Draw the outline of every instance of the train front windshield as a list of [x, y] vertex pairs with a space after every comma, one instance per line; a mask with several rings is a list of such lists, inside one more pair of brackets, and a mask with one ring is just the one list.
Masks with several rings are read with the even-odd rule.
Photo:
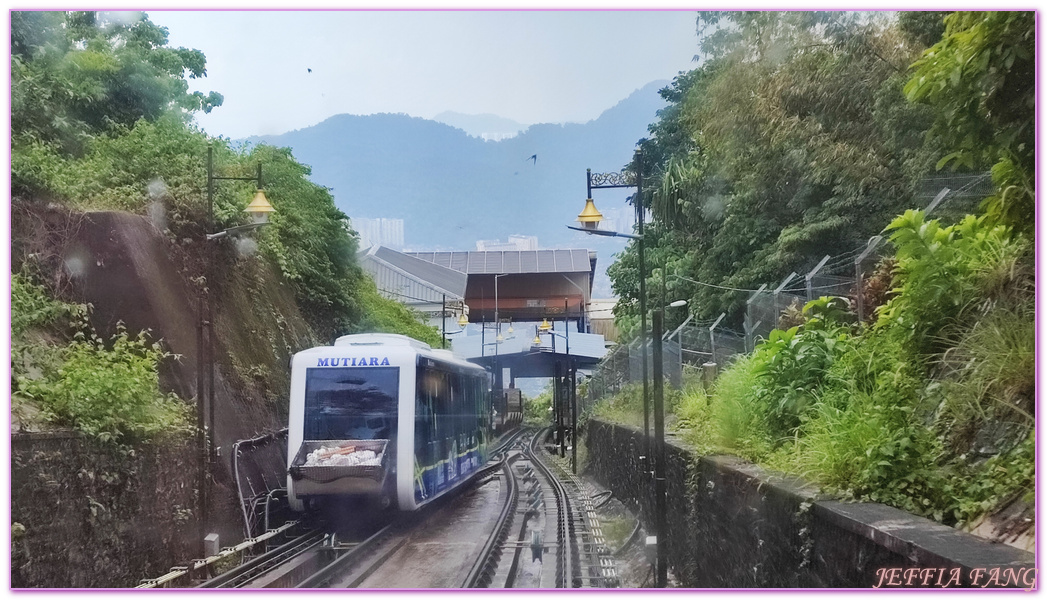
[[343, 368], [308, 368], [305, 395], [304, 440], [329, 440], [350, 439], [354, 440], [391, 439], [395, 438], [398, 413], [399, 367], [347, 367]]

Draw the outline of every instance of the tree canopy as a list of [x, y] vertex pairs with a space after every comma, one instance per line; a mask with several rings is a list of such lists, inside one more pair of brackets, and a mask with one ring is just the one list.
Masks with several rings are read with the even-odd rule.
[[15, 145], [33, 142], [54, 145], [66, 154], [81, 153], [88, 138], [110, 132], [116, 127], [131, 127], [140, 119], [154, 120], [171, 111], [184, 115], [200, 110], [207, 112], [223, 103], [219, 93], [188, 92], [188, 79], [206, 76], [206, 59], [200, 50], [168, 47], [168, 29], [154, 24], [142, 13], [114, 13], [36, 11], [13, 11], [11, 15], [12, 133]]
[[[945, 168], [976, 175], [990, 169], [998, 191], [985, 202], [986, 210], [1007, 225], [1028, 233], [1032, 228], [1034, 154], [1033, 15], [1027, 12], [906, 12], [899, 15], [851, 12], [700, 11], [697, 21], [700, 66], [679, 76], [660, 93], [669, 103], [640, 144], [643, 154], [644, 204], [653, 217], [647, 232], [650, 295], [661, 293], [663, 276], [676, 273], [663, 284], [672, 298], [690, 298], [700, 318], [710, 319], [725, 311], [737, 327], [749, 290], [781, 281], [788, 273], [809, 271], [824, 255], [843, 256], [859, 248], [897, 215], [910, 208], [923, 208], [922, 183]], [[620, 300], [617, 315], [627, 331], [636, 319], [639, 272], [633, 244], [608, 271]]]
[[985, 208], [991, 213], [1023, 231], [1032, 232], [1033, 217], [1035, 154], [1035, 16], [1033, 12], [1010, 11], [956, 12], [946, 17], [944, 36], [913, 65], [914, 73], [904, 89], [908, 100], [929, 104], [936, 110], [933, 135], [940, 139], [949, 151], [937, 164], [970, 169], [991, 167], [1000, 192], [989, 199]]
[[[205, 186], [207, 147], [212, 145], [216, 175], [252, 174], [261, 161], [267, 197], [277, 209], [269, 227], [256, 233], [260, 253], [293, 289], [299, 307], [320, 340], [367, 329], [407, 333], [439, 345], [439, 334], [398, 303], [381, 297], [356, 262], [357, 240], [347, 216], [336, 208], [330, 190], [309, 181], [310, 167], [297, 161], [289, 149], [263, 145], [241, 148], [222, 138], [210, 138], [190, 123], [191, 113], [221, 106], [221, 94], [189, 93], [187, 79], [206, 76], [206, 59], [200, 50], [168, 47], [167, 29], [151, 23], [143, 13], [43, 12], [16, 11], [12, 13], [12, 191], [17, 198], [49, 198], [82, 210], [119, 210], [163, 216], [155, 221], [175, 239], [195, 241], [201, 256], [207, 207]], [[214, 189], [215, 224], [219, 230], [244, 223], [243, 209], [254, 191], [253, 182], [225, 181]], [[232, 261], [237, 253], [226, 243], [220, 256]]]

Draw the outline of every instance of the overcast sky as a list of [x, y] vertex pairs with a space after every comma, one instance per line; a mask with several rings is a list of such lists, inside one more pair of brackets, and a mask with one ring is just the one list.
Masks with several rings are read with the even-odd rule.
[[654, 11], [258, 11], [147, 11], [152, 22], [168, 27], [171, 45], [200, 49], [207, 56], [207, 77], [190, 83], [193, 90], [219, 92], [226, 98], [222, 107], [196, 120], [210, 134], [234, 138], [280, 133], [313, 125], [335, 114], [403, 113], [428, 119], [444, 111], [472, 114], [490, 113], [526, 124], [589, 121], [650, 81], [671, 79], [681, 71], [691, 69], [696, 51], [695, 12], [678, 10]]

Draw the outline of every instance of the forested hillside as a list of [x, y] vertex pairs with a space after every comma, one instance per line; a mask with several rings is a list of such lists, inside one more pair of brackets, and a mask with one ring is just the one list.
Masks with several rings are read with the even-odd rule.
[[[536, 235], [544, 248], [597, 243], [596, 238], [581, 239], [563, 226], [574, 221], [584, 202], [586, 168], [602, 171], [618, 171], [658, 110], [666, 105], [656, 92], [665, 82], [651, 83], [638, 90], [588, 123], [534, 124], [513, 138], [488, 142], [449, 125], [402, 114], [336, 115], [314, 126], [276, 136], [265, 136], [247, 140], [291, 147], [298, 158], [312, 166], [311, 181], [332, 189], [337, 206], [351, 216], [405, 219], [405, 243], [412, 248], [470, 250], [478, 239], [505, 239], [511, 234]], [[617, 241], [600, 248], [604, 257], [622, 247]]]
[[[791, 272], [805, 273], [827, 254], [849, 269], [868, 238], [883, 233], [889, 244], [864, 287], [785, 312], [765, 340], [726, 369], [710, 396], [695, 392], [676, 407], [694, 442], [709, 451], [728, 451], [809, 478], [843, 497], [883, 502], [951, 524], [972, 525], [1009, 507], [1005, 535], [1029, 530], [1034, 478], [1035, 405], [1034, 258], [1034, 15], [1030, 12], [915, 12], [869, 14], [824, 12], [711, 12], [698, 17], [703, 66], [681, 76], [662, 92], [669, 102], [643, 143], [644, 202], [654, 218], [647, 231], [648, 307], [659, 305], [664, 281], [667, 299], [687, 298], [698, 319], [712, 319], [723, 311], [739, 330], [746, 301], [761, 283], [773, 287]], [[947, 206], [926, 215], [922, 183], [943, 173], [992, 185], [979, 204]], [[638, 264], [635, 244], [608, 270], [620, 299], [616, 311], [621, 329], [635, 331], [638, 320]], [[864, 323], [853, 312], [859, 294], [867, 302]]]
[[[229, 299], [241, 291], [227, 283], [230, 272], [252, 279], [252, 285], [287, 286], [311, 330], [312, 343], [329, 342], [335, 335], [364, 330], [396, 331], [439, 344], [437, 331], [420, 323], [403, 305], [383, 299], [355, 262], [357, 242], [346, 215], [337, 209], [328, 190], [309, 181], [310, 167], [299, 162], [289, 150], [263, 144], [245, 150], [221, 138], [211, 138], [190, 124], [191, 114], [221, 106], [221, 94], [188, 93], [186, 79], [206, 76], [206, 58], [197, 50], [167, 47], [167, 31], [138, 13], [35, 12], [12, 12], [12, 189], [16, 231], [48, 211], [123, 211], [148, 216], [172, 244], [173, 257], [181, 261], [187, 283], [201, 292]], [[68, 266], [57, 253], [44, 251], [25, 240], [14, 239], [12, 264], [24, 302], [15, 302], [15, 310], [37, 310], [27, 322], [40, 326], [53, 319], [34, 319], [57, 311], [38, 312], [56, 300], [79, 302], [68, 296]], [[213, 147], [215, 175], [252, 177], [261, 162], [266, 196], [276, 209], [270, 225], [236, 241], [205, 242], [203, 234], [245, 224], [244, 209], [254, 192], [253, 182], [225, 181], [215, 186], [214, 223], [208, 223], [206, 155], [209, 144]], [[15, 366], [16, 393], [38, 379], [61, 380], [62, 362]], [[249, 372], [248, 365], [240, 369], [245, 379], [275, 377], [276, 366]], [[36, 385], [30, 395], [43, 406], [55, 400], [45, 386]], [[60, 422], [76, 425], [82, 422], [67, 410], [44, 412]], [[285, 318], [275, 306], [265, 325]], [[101, 341], [95, 350], [108, 352], [114, 344]], [[163, 354], [136, 353], [155, 363]], [[134, 347], [116, 345], [131, 357]], [[208, 282], [205, 270], [220, 276]], [[47, 343], [35, 338], [17, 343]]]

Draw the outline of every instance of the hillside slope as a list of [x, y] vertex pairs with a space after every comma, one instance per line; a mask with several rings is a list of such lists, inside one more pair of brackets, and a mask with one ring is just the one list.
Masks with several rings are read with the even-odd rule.
[[576, 238], [562, 226], [573, 221], [584, 203], [586, 167], [599, 171], [618, 171], [631, 159], [636, 142], [647, 134], [647, 126], [665, 104], [656, 92], [668, 82], [658, 81], [643, 87], [593, 121], [583, 124], [535, 124], [513, 138], [486, 142], [448, 125], [401, 114], [338, 115], [312, 127], [280, 135], [251, 138], [247, 141], [291, 147], [299, 161], [312, 166], [311, 181], [332, 189], [337, 206], [351, 217], [380, 217], [405, 219], [405, 242], [410, 248], [472, 249], [475, 239], [506, 239], [509, 234], [536, 235], [543, 246], [569, 245]]

